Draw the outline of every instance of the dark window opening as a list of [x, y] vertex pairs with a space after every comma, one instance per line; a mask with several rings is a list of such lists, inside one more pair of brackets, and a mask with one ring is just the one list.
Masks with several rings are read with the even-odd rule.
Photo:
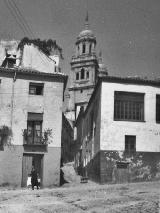
[[76, 80], [79, 80], [79, 73], [76, 73]]
[[89, 71], [87, 71], [86, 76], [87, 79], [89, 79]]
[[83, 67], [81, 70], [81, 79], [85, 79], [84, 78], [85, 71]]
[[159, 123], [160, 123], [160, 95], [156, 95], [156, 122]]
[[92, 48], [92, 44], [90, 44], [89, 47], [89, 53], [91, 53]]
[[85, 53], [86, 49], [86, 45], [84, 43], [82, 46], [82, 53]]
[[131, 155], [135, 153], [136, 151], [136, 136], [125, 135], [125, 153]]
[[29, 94], [34, 95], [43, 95], [43, 92], [44, 84], [38, 83], [30, 83], [29, 86]]
[[7, 68], [13, 68], [16, 64], [16, 59], [14, 58], [5, 58], [5, 60], [3, 62], [1, 66]]
[[138, 121], [144, 121], [144, 94], [140, 93], [124, 92], [115, 92], [114, 103], [114, 119], [117, 120], [121, 120]]

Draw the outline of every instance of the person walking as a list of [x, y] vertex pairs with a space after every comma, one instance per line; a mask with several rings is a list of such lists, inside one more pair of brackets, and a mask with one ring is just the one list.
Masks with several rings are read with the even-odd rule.
[[31, 178], [32, 190], [34, 190], [34, 186], [38, 187], [37, 188], [37, 191], [39, 189], [38, 184], [38, 176], [36, 171], [33, 165], [31, 172]]

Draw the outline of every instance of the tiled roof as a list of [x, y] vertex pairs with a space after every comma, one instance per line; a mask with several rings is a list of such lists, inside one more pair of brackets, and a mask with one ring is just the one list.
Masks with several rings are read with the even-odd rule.
[[154, 80], [148, 79], [137, 77], [124, 77], [108, 76], [103, 76], [98, 78], [100, 79], [100, 80], [108, 82], [122, 83], [137, 84], [145, 85], [154, 86], [158, 86], [159, 88], [160, 84], [160, 79], [158, 78]]
[[57, 77], [66, 77], [68, 76], [63, 73], [58, 72], [50, 73], [41, 72], [37, 70], [30, 68], [6, 68], [0, 67], [0, 72], [14, 73], [16, 71], [17, 73], [34, 75], [43, 76], [48, 76], [52, 77], [50, 76]]

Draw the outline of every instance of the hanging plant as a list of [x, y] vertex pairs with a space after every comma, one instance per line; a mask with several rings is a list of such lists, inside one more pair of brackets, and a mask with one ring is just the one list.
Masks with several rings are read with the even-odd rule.
[[50, 144], [51, 142], [51, 140], [50, 140], [52, 137], [52, 129], [48, 128], [44, 130], [42, 137], [42, 143], [45, 144]]
[[11, 145], [11, 142], [12, 132], [11, 128], [7, 127], [9, 126], [4, 125], [0, 127], [0, 143], [2, 146], [5, 145]]
[[23, 136], [25, 141], [27, 141], [28, 137], [28, 134], [27, 129], [23, 129], [22, 132], [22, 136]]
[[56, 42], [56, 40], [49, 39], [47, 40], [34, 39], [30, 39], [26, 37], [24, 37], [20, 42], [18, 46], [18, 50], [21, 49], [19, 50], [23, 51], [24, 45], [30, 45], [32, 44], [38, 47], [42, 52], [48, 56], [54, 53], [55, 54], [59, 54], [60, 58], [63, 59], [62, 49]]

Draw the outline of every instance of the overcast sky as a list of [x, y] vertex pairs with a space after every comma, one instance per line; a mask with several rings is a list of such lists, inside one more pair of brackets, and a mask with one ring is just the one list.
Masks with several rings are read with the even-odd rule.
[[[27, 22], [31, 29], [33, 34], [42, 39], [47, 39], [51, 38], [56, 40], [58, 44], [62, 47], [64, 54], [63, 72], [68, 73], [70, 69], [70, 61], [71, 57], [74, 53], [74, 44], [78, 35], [84, 28], [84, 23], [87, 7], [89, 12], [89, 18], [90, 28], [94, 33], [97, 39], [97, 54], [101, 49], [102, 51], [104, 62], [107, 66], [110, 75], [127, 76], [148, 76], [148, 78], [153, 78], [160, 77], [160, 0], [88, 0], [88, 7], [87, 4], [87, 0], [14, 0]], [[20, 39], [26, 36], [30, 37], [32, 35], [25, 33], [15, 19], [16, 17], [11, 2], [13, 0], [0, 0], [0, 35], [1, 39], [8, 38]]]

